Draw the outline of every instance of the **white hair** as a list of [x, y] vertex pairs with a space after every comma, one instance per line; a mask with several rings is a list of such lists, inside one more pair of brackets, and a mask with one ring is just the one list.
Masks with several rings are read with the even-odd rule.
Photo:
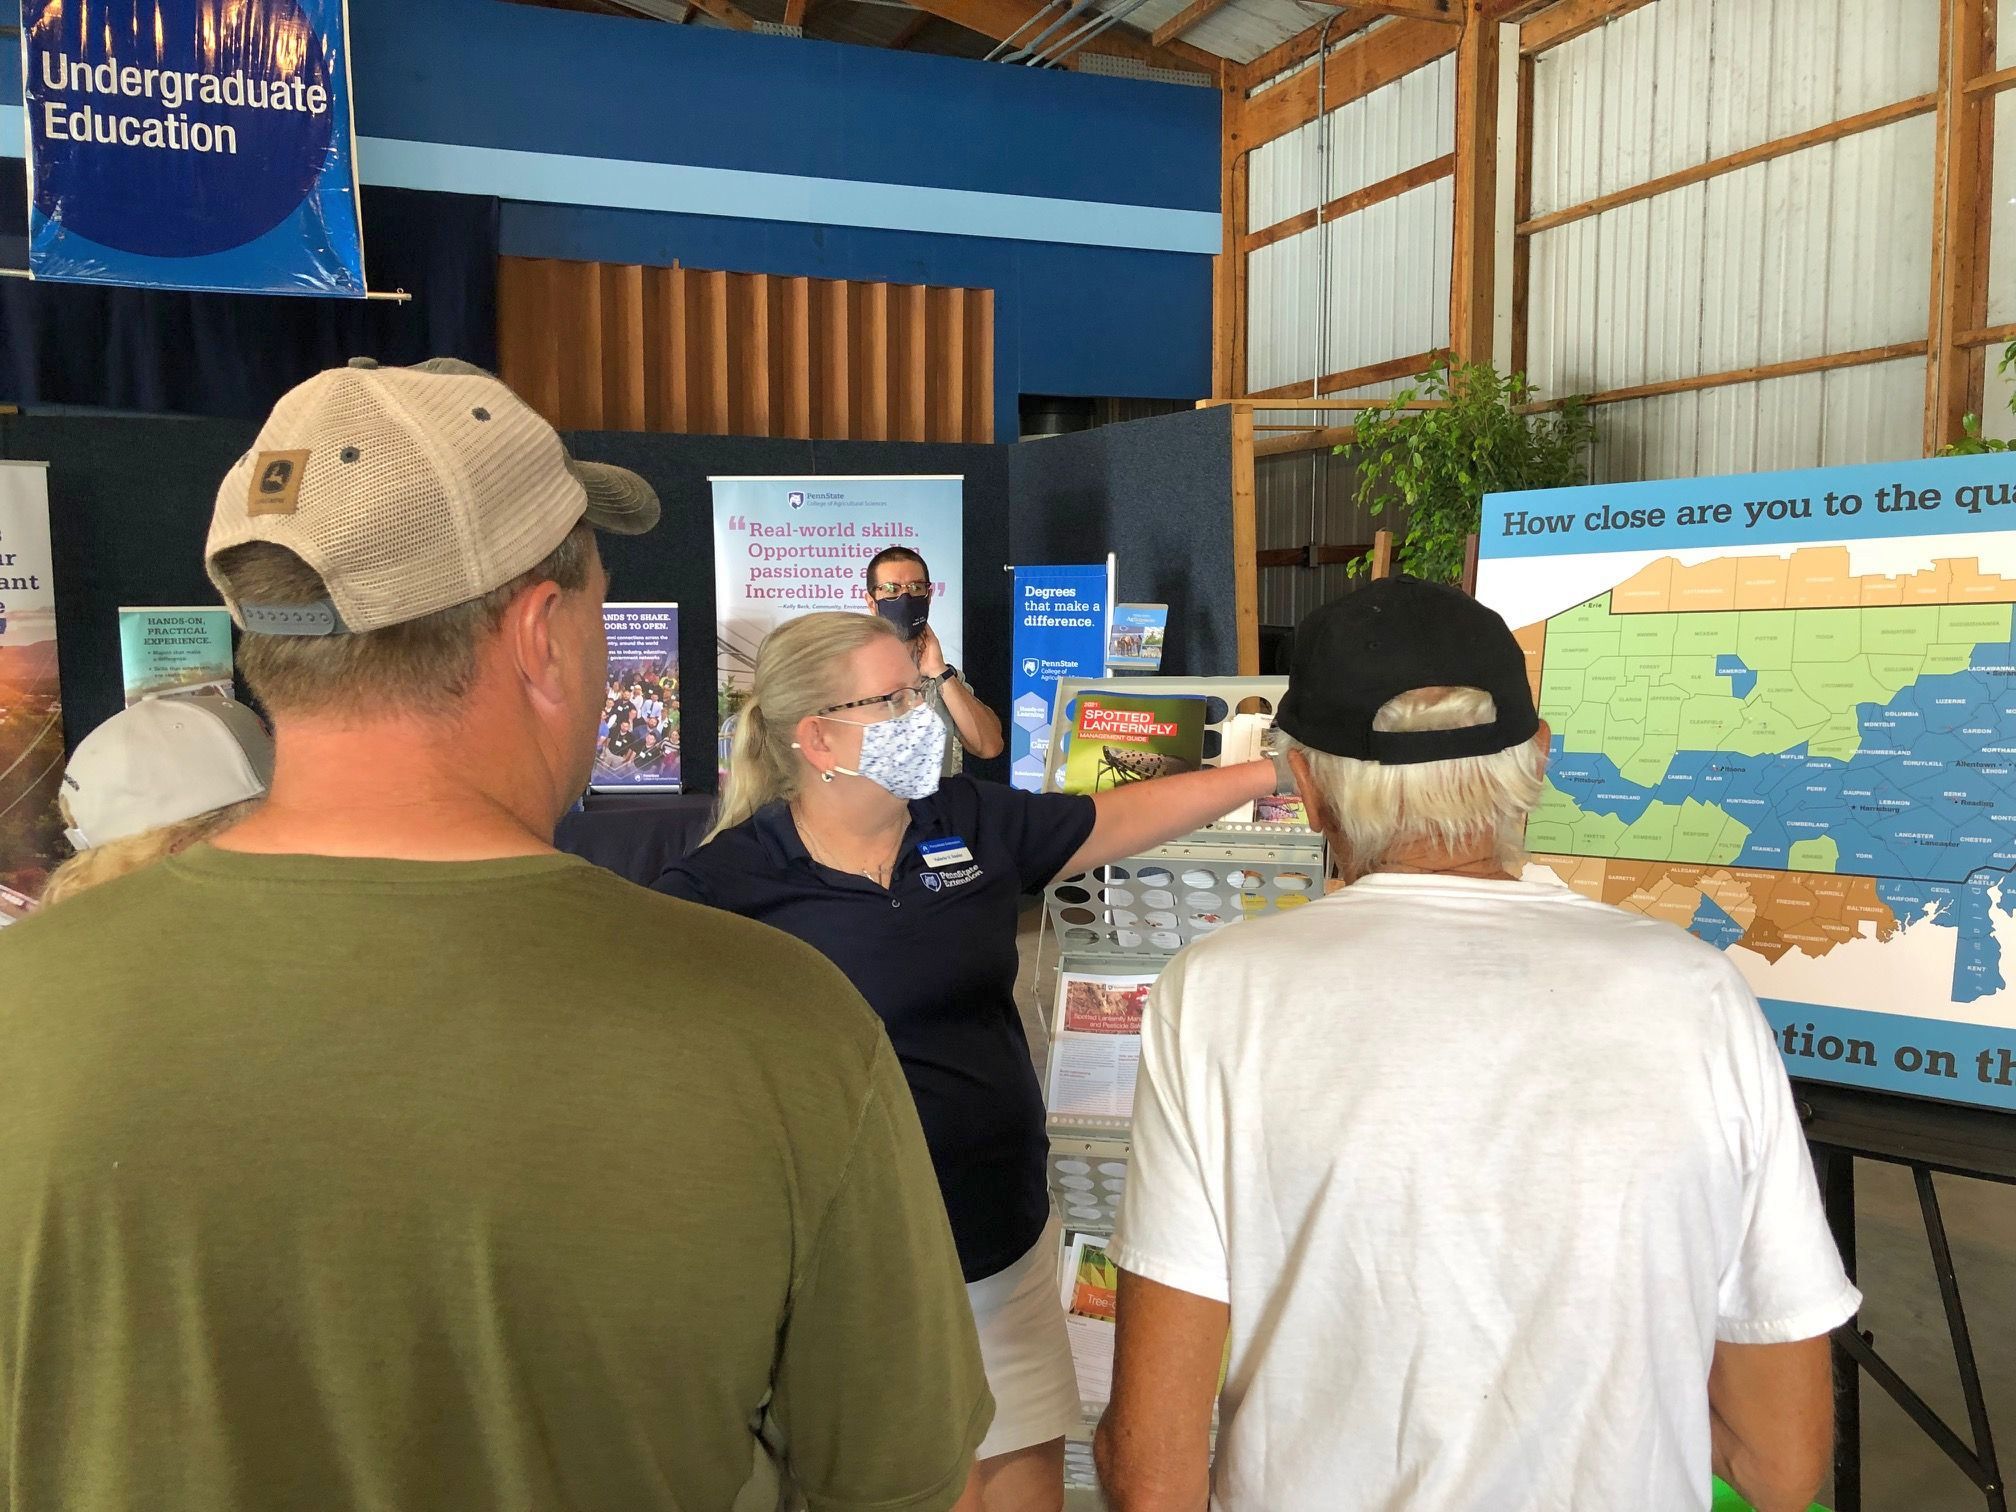
[[[1491, 755], [1395, 765], [1338, 756], [1309, 748], [1281, 733], [1278, 738], [1307, 759], [1317, 791], [1305, 795], [1321, 812], [1339, 852], [1333, 859], [1347, 882], [1378, 869], [1403, 847], [1427, 842], [1458, 853], [1488, 839], [1497, 863], [1516, 876], [1524, 860], [1524, 821], [1545, 792], [1545, 761], [1528, 742]], [[1496, 706], [1488, 692], [1467, 686], [1416, 689], [1388, 701], [1375, 716], [1373, 729], [1392, 733], [1457, 729], [1494, 722]]]

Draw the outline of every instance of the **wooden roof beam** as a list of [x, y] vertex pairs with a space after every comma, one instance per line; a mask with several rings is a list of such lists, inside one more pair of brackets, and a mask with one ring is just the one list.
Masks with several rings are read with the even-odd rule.
[[[1049, 22], [1031, 24], [1038, 12], [1046, 8], [1038, 0], [917, 0], [919, 8], [1000, 43], [1014, 38], [1018, 46], [1035, 38]], [[1216, 78], [1224, 66], [1223, 58], [1178, 41], [1159, 47], [1120, 24], [1106, 27], [1084, 45], [1083, 52], [1128, 58], [1157, 68], [1204, 73]], [[1053, 43], [1066, 40], [1077, 27], [1091, 21], [1089, 15], [1060, 28], [1049, 40]]]
[[1334, 50], [1322, 70], [1324, 95], [1320, 110], [1316, 97], [1319, 69], [1306, 68], [1272, 89], [1246, 100], [1242, 109], [1242, 150], [1251, 150], [1456, 51], [1462, 32], [1458, 26], [1412, 20], [1387, 24]]
[[[1314, 56], [1325, 29], [1325, 22], [1318, 22], [1233, 71], [1232, 82], [1240, 90], [1249, 90], [1265, 83], [1286, 70]], [[1385, 19], [1380, 12], [1362, 6], [1345, 6], [1329, 24], [1329, 42], [1334, 48], [1375, 22]]]
[[1415, 19], [1461, 25], [1465, 19], [1463, 6], [1452, 6], [1444, 0], [1358, 0], [1353, 9], [1372, 11], [1380, 15], [1404, 19]]
[[1162, 48], [1227, 4], [1230, 0], [1193, 0], [1189, 5], [1154, 30], [1150, 37], [1151, 45]]
[[1554, 4], [1533, 14], [1521, 27], [1520, 52], [1528, 56], [1543, 52], [1579, 37], [1648, 4], [1652, 0], [1557, 0]]

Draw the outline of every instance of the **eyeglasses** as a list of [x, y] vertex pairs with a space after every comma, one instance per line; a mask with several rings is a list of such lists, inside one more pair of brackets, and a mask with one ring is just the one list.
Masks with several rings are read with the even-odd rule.
[[881, 582], [872, 586], [870, 590], [872, 598], [885, 601], [904, 596], [917, 597], [929, 597], [933, 588], [929, 581]]
[[819, 717], [832, 716], [846, 711], [884, 706], [886, 719], [899, 718], [913, 711], [925, 703], [927, 698], [927, 685], [921, 682], [890, 693], [832, 705], [817, 711]]

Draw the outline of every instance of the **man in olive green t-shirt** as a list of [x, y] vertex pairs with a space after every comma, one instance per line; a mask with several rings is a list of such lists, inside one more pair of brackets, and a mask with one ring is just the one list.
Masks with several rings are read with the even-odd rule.
[[776, 1506], [778, 1474], [820, 1512], [978, 1512], [971, 1458], [992, 1417], [957, 1261], [910, 1097], [877, 1020], [823, 957], [767, 928], [656, 896], [552, 850], [545, 837], [587, 779], [606, 677], [601, 569], [590, 525], [634, 534], [656, 520], [657, 500], [635, 475], [579, 464], [503, 384], [457, 365], [325, 373], [286, 397], [221, 489], [207, 560], [245, 635], [240, 667], [276, 718], [279, 758], [266, 807], [216, 842], [90, 892], [0, 934], [0, 1440], [0, 1506], [87, 1512], [507, 1509], [722, 1512]]

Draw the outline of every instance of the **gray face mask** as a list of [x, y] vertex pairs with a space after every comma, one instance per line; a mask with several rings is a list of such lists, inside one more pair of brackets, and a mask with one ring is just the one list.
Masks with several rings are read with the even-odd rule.
[[[857, 726], [863, 730], [859, 768], [835, 767], [841, 774], [867, 779], [905, 801], [926, 798], [937, 791], [942, 777], [948, 733], [936, 711], [927, 703], [896, 719]], [[834, 719], [838, 723], [858, 724], [854, 721]]]

